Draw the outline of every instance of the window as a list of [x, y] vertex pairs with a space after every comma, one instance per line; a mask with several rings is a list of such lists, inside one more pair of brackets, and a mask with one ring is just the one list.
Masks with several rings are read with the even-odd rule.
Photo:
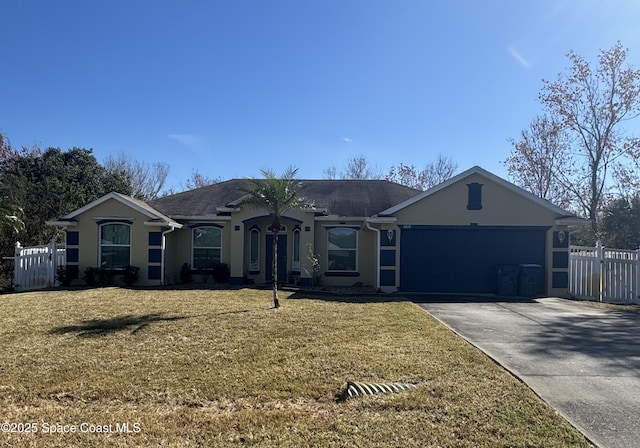
[[100, 268], [122, 268], [131, 264], [130, 251], [131, 253], [131, 246], [130, 225], [121, 223], [113, 223], [109, 224], [104, 224], [100, 226]]
[[208, 269], [212, 268], [221, 261], [221, 244], [222, 230], [217, 227], [199, 227], [193, 229], [193, 261], [192, 265], [194, 269]]
[[300, 229], [296, 228], [293, 232], [293, 257], [292, 270], [296, 272], [300, 272]]
[[477, 183], [471, 183], [467, 184], [468, 188], [468, 201], [467, 210], [482, 210], [482, 188], [483, 184]]
[[252, 228], [249, 234], [250, 238], [250, 257], [249, 270], [252, 272], [258, 272], [260, 269], [260, 231], [256, 228]]
[[327, 229], [328, 240], [327, 244], [328, 252], [328, 269], [331, 271], [357, 271], [357, 230], [352, 228], [344, 227], [336, 227]]

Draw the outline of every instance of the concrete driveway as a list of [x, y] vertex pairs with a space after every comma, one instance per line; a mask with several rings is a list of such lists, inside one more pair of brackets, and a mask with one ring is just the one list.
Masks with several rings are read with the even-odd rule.
[[458, 300], [454, 303], [417, 303], [423, 308], [521, 379], [599, 447], [640, 447], [640, 315], [598, 307], [583, 303], [554, 298], [545, 298], [527, 302], [490, 302]]

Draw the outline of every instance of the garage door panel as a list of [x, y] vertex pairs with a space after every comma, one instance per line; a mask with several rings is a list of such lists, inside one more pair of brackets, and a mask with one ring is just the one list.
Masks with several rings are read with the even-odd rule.
[[[400, 287], [402, 291], [427, 292], [496, 293], [497, 289], [496, 266], [502, 264], [512, 264], [535, 263], [544, 266], [546, 257], [546, 228], [501, 227], [497, 228], [475, 227], [421, 227], [401, 230], [401, 240]], [[538, 278], [538, 290], [544, 291], [544, 274]]]

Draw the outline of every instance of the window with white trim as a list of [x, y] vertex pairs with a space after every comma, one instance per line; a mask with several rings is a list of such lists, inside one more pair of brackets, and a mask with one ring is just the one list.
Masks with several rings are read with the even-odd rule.
[[335, 227], [327, 229], [327, 249], [328, 271], [357, 271], [357, 229], [346, 227]]
[[123, 268], [131, 264], [131, 225], [124, 223], [107, 223], [100, 225], [100, 243], [99, 252], [100, 268], [105, 268], [109, 269], [118, 268]]
[[249, 233], [249, 270], [253, 272], [258, 272], [260, 269], [260, 230], [256, 228], [252, 228]]
[[293, 255], [292, 270], [296, 272], [300, 272], [300, 229], [296, 228], [293, 232]]
[[212, 268], [221, 261], [221, 257], [222, 229], [217, 227], [209, 226], [197, 227], [193, 229], [192, 260], [192, 265], [194, 269], [208, 269]]

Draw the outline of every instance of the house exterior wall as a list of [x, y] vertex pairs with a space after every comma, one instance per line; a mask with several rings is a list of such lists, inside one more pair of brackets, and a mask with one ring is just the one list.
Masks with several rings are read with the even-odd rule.
[[[314, 247], [315, 253], [319, 255], [320, 265], [320, 269], [317, 275], [319, 276], [321, 285], [330, 286], [351, 286], [357, 283], [366, 286], [376, 286], [377, 253], [377, 233], [363, 227], [363, 222], [326, 221], [324, 220], [316, 222], [316, 229], [314, 243]], [[328, 244], [327, 229], [335, 227], [348, 227], [357, 229], [357, 269], [353, 272], [348, 272], [330, 271], [328, 264]]]
[[143, 224], [150, 218], [136, 210], [123, 204], [115, 199], [109, 199], [76, 217], [78, 225], [68, 228], [66, 232], [78, 232], [73, 238], [77, 237], [78, 243], [77, 262], [79, 279], [75, 281], [81, 283], [86, 269], [90, 267], [95, 268], [99, 267], [100, 223], [112, 220], [124, 220], [131, 221], [131, 246], [130, 251], [131, 265], [140, 267], [138, 285], [160, 285], [160, 279], [149, 279], [150, 273], [149, 267], [159, 268], [161, 263], [148, 261], [154, 255], [150, 255], [149, 249], [155, 250], [161, 247], [154, 244], [150, 245], [149, 232], [162, 232], [162, 228]]
[[[564, 226], [556, 226], [555, 221], [558, 216], [551, 210], [534, 202], [480, 174], [473, 174], [460, 181], [446, 187], [394, 213], [397, 219], [395, 230], [398, 235], [397, 247], [400, 247], [402, 235], [401, 229], [406, 226], [419, 225], [460, 226], [499, 226], [546, 227], [546, 273], [545, 271], [546, 295], [567, 296], [568, 286], [562, 280], [568, 271], [562, 260], [568, 259], [568, 244], [566, 247], [554, 247], [554, 236], [558, 245], [557, 236], [559, 232], [565, 231], [568, 239], [568, 229]], [[480, 209], [473, 202], [470, 184], [480, 185]], [[401, 274], [397, 268], [395, 281], [399, 284]], [[398, 267], [401, 256], [398, 249], [396, 261]]]
[[[268, 228], [271, 224], [271, 219], [265, 210], [258, 210], [247, 207], [235, 211], [231, 214], [230, 229], [230, 266], [232, 283], [238, 284], [248, 280], [257, 283], [270, 282], [266, 279], [267, 267], [265, 263], [267, 251], [272, 251], [272, 247], [266, 247], [267, 235], [272, 234]], [[299, 281], [303, 284], [309, 284], [312, 271], [308, 257], [308, 245], [313, 242], [314, 234], [314, 212], [305, 210], [293, 210], [285, 214], [282, 223], [286, 230], [280, 234], [286, 236], [287, 243], [286, 264], [287, 273], [293, 272], [293, 231], [298, 228], [300, 232], [300, 262]], [[249, 232], [255, 226], [260, 232], [260, 265], [257, 271], [250, 271], [249, 244]]]

